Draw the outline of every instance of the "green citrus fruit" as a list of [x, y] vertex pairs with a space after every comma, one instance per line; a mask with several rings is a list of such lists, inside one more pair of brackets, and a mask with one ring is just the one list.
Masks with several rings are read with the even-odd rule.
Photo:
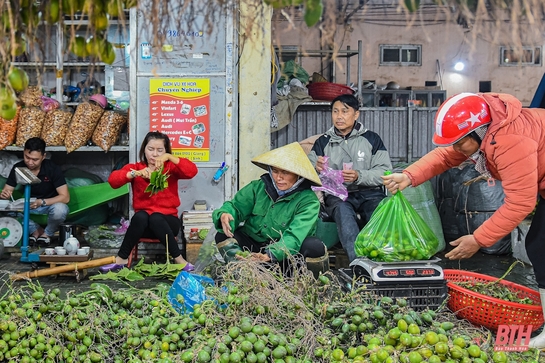
[[77, 36], [72, 39], [72, 40], [69, 47], [70, 51], [75, 55], [82, 58], [87, 57], [89, 54], [88, 50], [87, 52], [86, 39], [81, 36]]
[[93, 24], [95, 28], [95, 30], [100, 31], [106, 30], [108, 27], [108, 18], [106, 14], [104, 13], [97, 13], [93, 18]]
[[54, 24], [58, 22], [60, 14], [60, 7], [59, 0], [50, 0], [48, 5], [46, 8], [46, 21], [50, 24]]
[[12, 67], [8, 75], [8, 80], [10, 84], [14, 91], [19, 92], [21, 92], [27, 88], [29, 83], [29, 78], [27, 73], [23, 70], [17, 67]]

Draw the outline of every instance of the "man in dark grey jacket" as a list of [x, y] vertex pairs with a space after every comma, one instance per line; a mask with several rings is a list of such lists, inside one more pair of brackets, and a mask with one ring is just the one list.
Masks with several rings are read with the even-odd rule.
[[[361, 216], [363, 224], [367, 223], [375, 209], [385, 196], [381, 177], [385, 171], [393, 169], [389, 155], [379, 135], [364, 128], [362, 124], [357, 121], [359, 117], [359, 101], [352, 95], [340, 95], [331, 102], [333, 127], [317, 139], [308, 157], [319, 173], [324, 169], [324, 156], [329, 156], [328, 167], [337, 170], [343, 170], [344, 183], [348, 191], [348, 197], [345, 202], [333, 195], [325, 194], [324, 199], [325, 211], [336, 222], [340, 241], [351, 262], [356, 258], [354, 247], [355, 241], [360, 230], [357, 214]], [[345, 164], [352, 165], [349, 170]]]

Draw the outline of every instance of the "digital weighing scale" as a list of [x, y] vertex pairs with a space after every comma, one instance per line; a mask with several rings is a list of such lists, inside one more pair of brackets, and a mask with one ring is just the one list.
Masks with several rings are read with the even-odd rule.
[[26, 167], [17, 167], [15, 170], [16, 180], [17, 184], [24, 185], [24, 203], [23, 216], [23, 237], [21, 251], [22, 255], [20, 261], [23, 262], [39, 262], [40, 258], [41, 250], [29, 254], [29, 230], [30, 208], [30, 199], [31, 185], [40, 183], [42, 181], [36, 176]]
[[444, 280], [443, 269], [435, 263], [441, 260], [436, 257], [429, 260], [403, 261], [399, 262], [379, 262], [373, 261], [365, 257], [361, 257], [352, 261], [349, 266], [352, 268], [354, 277], [370, 281], [367, 282], [384, 283], [414, 282], [433, 281], [440, 281]]
[[441, 259], [437, 258], [425, 260], [394, 262], [377, 262], [364, 257], [356, 259], [350, 263], [350, 267], [339, 270], [339, 279], [344, 289], [351, 292], [355, 289], [393, 298], [402, 298], [407, 300], [409, 307], [417, 311], [422, 311], [428, 309], [436, 309], [443, 305], [448, 295], [448, 289], [442, 268], [436, 264]]

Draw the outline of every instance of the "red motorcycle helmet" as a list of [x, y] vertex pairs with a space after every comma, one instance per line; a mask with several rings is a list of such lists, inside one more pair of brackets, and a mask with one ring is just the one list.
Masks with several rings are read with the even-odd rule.
[[435, 121], [435, 131], [432, 142], [437, 146], [449, 146], [455, 143], [475, 130], [491, 122], [489, 106], [481, 96], [471, 93], [462, 93], [449, 98], [441, 105], [436, 114]]

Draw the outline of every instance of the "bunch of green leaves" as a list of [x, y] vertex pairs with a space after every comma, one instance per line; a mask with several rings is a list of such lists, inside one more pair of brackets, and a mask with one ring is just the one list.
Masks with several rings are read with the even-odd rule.
[[150, 193], [150, 197], [159, 192], [165, 190], [168, 186], [168, 180], [169, 174], [163, 173], [164, 169], [164, 164], [160, 168], [152, 172], [150, 176], [150, 182], [145, 191]]
[[111, 271], [105, 274], [100, 274], [89, 277], [92, 280], [103, 280], [126, 281], [130, 282], [143, 280], [147, 277], [161, 279], [167, 279], [173, 281], [184, 268], [186, 264], [175, 264], [171, 263], [161, 264], [156, 263], [148, 264], [144, 263], [144, 259], [140, 259], [137, 265], [130, 269], [124, 268], [115, 273]]

